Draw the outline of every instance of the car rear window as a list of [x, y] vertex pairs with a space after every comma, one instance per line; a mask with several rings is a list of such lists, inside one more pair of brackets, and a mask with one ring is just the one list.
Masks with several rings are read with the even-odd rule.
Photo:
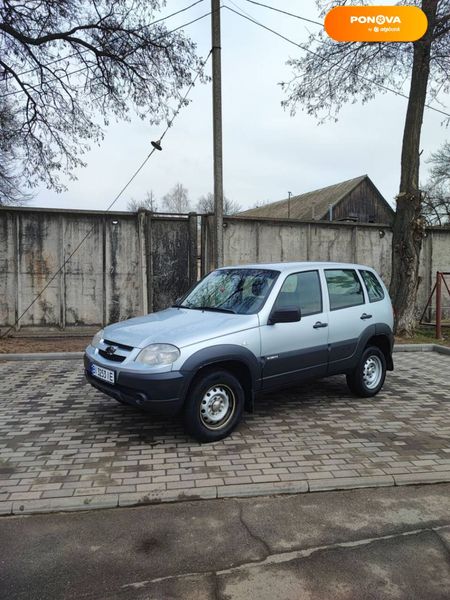
[[382, 300], [384, 297], [384, 292], [381, 284], [377, 278], [374, 273], [364, 270], [359, 270], [362, 277], [368, 293], [369, 301], [372, 302], [376, 302]]
[[352, 269], [330, 269], [325, 271], [328, 289], [330, 304], [330, 310], [336, 310], [364, 304], [364, 297], [362, 285], [356, 271]]

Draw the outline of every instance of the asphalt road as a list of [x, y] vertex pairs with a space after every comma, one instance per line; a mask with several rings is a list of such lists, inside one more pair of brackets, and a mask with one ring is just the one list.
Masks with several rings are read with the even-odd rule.
[[315, 493], [251, 499], [208, 500], [110, 510], [0, 518], [0, 598], [11, 600], [85, 600], [89, 599], [146, 600], [246, 600], [385, 599], [430, 600], [450, 598], [450, 484]]

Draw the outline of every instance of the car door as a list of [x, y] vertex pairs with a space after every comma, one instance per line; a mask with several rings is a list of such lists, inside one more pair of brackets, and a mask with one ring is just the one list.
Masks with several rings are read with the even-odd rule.
[[263, 370], [263, 389], [293, 383], [303, 379], [324, 376], [327, 370], [328, 350], [328, 314], [324, 310], [323, 293], [320, 275], [318, 269], [290, 274], [286, 277], [275, 301], [271, 313], [283, 308], [296, 307], [300, 310], [300, 320], [296, 322], [270, 324], [270, 316], [267, 324], [261, 326], [261, 343]]
[[348, 367], [352, 367], [357, 360], [356, 353], [360, 336], [373, 322], [373, 316], [368, 307], [362, 282], [356, 270], [352, 268], [333, 268], [324, 270], [329, 300], [329, 374], [342, 372]]

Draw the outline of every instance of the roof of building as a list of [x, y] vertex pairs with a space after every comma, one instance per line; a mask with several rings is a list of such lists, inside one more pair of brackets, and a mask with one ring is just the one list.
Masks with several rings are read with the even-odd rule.
[[[367, 174], [358, 177], [319, 189], [302, 194], [294, 196], [289, 199], [285, 199], [259, 207], [240, 212], [239, 215], [248, 216], [276, 218], [285, 217], [302, 220], [310, 220], [321, 219], [325, 217], [329, 209], [330, 205], [334, 207], [367, 178], [374, 186]], [[388, 207], [389, 205], [380, 194], [380, 195]]]

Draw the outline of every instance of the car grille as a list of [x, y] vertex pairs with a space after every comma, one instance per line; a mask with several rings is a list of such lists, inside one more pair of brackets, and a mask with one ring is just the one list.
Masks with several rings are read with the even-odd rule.
[[104, 339], [103, 342], [106, 346], [106, 347], [111, 346], [117, 349], [114, 353], [109, 353], [103, 348], [98, 350], [99, 355], [105, 359], [110, 361], [119, 363], [123, 362], [134, 348], [130, 346], [115, 342], [110, 340]]
[[109, 354], [105, 351], [103, 350], [99, 350], [99, 355], [108, 360], [116, 362], [122, 362], [124, 361], [126, 357], [121, 355], [113, 354]]
[[129, 352], [134, 349], [132, 346], [125, 345], [120, 343], [105, 339], [103, 340], [106, 345], [111, 345], [117, 347], [117, 348], [125, 350]]

